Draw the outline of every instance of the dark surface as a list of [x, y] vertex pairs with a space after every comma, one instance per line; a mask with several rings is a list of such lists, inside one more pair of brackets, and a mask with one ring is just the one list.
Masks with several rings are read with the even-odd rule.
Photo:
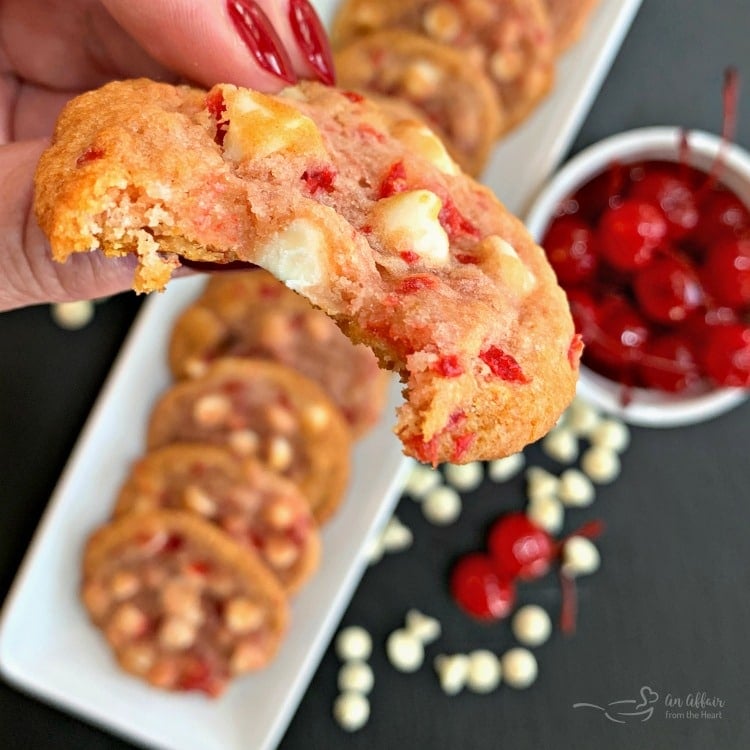
[[[330, 717], [338, 662], [327, 653], [281, 745], [282, 750], [403, 747], [472, 748], [750, 748], [747, 622], [750, 618], [750, 567], [747, 554], [750, 404], [703, 426], [666, 431], [635, 430], [620, 480], [601, 490], [592, 509], [568, 513], [568, 529], [592, 517], [604, 518], [609, 529], [600, 542], [603, 570], [580, 583], [579, 631], [570, 639], [557, 634], [539, 650], [540, 678], [526, 693], [504, 688], [488, 696], [444, 697], [428, 663], [415, 676], [396, 673], [385, 660], [383, 642], [412, 605], [441, 618], [445, 634], [427, 653], [464, 651], [483, 646], [502, 651], [513, 642], [507, 624], [482, 628], [457, 613], [445, 592], [445, 574], [452, 558], [481, 544], [488, 523], [502, 510], [522, 505], [521, 479], [502, 486], [488, 484], [467, 498], [460, 522], [445, 531], [426, 524], [414, 502], [403, 501], [397, 513], [415, 531], [415, 546], [368, 570], [343, 622], [365, 625], [374, 636], [372, 718], [364, 730], [348, 737]], [[4, 597], [68, 455], [137, 307], [137, 301], [128, 294], [99, 305], [94, 324], [74, 334], [55, 328], [45, 307], [0, 315], [0, 597]], [[573, 150], [619, 130], [651, 124], [678, 124], [715, 131], [720, 128], [722, 68], [735, 63], [746, 80], [750, 75], [750, 4], [745, 0], [681, 0], [646, 0]], [[83, 750], [126, 748], [130, 745], [26, 697], [0, 682], [0, 748]], [[656, 714], [648, 722], [631, 725], [612, 724], [597, 712], [572, 709], [574, 701], [602, 704], [636, 697], [644, 684], [660, 693]], [[665, 719], [664, 698], [704, 692], [726, 702], [721, 720]], [[523, 590], [523, 599], [540, 603], [556, 614], [560, 600], [553, 578]], [[750, 93], [744, 92], [738, 142], [750, 147]]]

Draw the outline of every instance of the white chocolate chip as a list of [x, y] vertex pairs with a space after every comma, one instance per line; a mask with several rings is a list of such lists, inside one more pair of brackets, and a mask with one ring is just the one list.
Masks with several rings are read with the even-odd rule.
[[569, 577], [575, 577], [592, 574], [599, 568], [601, 560], [599, 552], [595, 545], [588, 538], [580, 536], [573, 536], [564, 541], [562, 552], [562, 572]]
[[555, 535], [561, 531], [564, 521], [564, 506], [554, 495], [543, 495], [531, 501], [530, 501], [527, 507], [526, 512], [527, 517], [538, 526], [550, 534]]
[[155, 650], [153, 646], [149, 644], [136, 642], [129, 645], [122, 651], [119, 658], [124, 669], [132, 673], [142, 675], [146, 674], [154, 664], [155, 658]]
[[257, 451], [259, 447], [260, 441], [258, 434], [250, 429], [245, 430], [235, 430], [230, 433], [227, 439], [230, 449], [239, 456], [245, 457], [254, 455]]
[[276, 471], [282, 472], [289, 468], [293, 460], [293, 449], [291, 443], [285, 438], [278, 435], [274, 435], [269, 442], [267, 460], [269, 467]]
[[261, 626], [265, 618], [264, 608], [257, 603], [249, 599], [242, 597], [236, 597], [227, 601], [224, 611], [224, 620], [227, 627], [232, 633], [243, 634], [257, 631]]
[[592, 431], [590, 435], [590, 440], [593, 445], [599, 447], [608, 448], [618, 453], [622, 453], [628, 446], [630, 441], [630, 434], [627, 425], [620, 420], [609, 418], [602, 420]]
[[406, 526], [394, 515], [388, 522], [381, 535], [383, 551], [388, 552], [396, 552], [404, 550], [410, 547], [413, 541], [413, 536], [411, 530]]
[[565, 425], [580, 437], [588, 437], [598, 424], [601, 419], [599, 412], [592, 406], [579, 398], [576, 398], [565, 412]]
[[467, 681], [469, 666], [469, 657], [463, 654], [456, 654], [451, 656], [447, 655], [439, 655], [435, 657], [433, 664], [439, 678], [441, 688], [447, 695], [455, 695], [463, 689]]
[[559, 478], [542, 468], [534, 466], [526, 470], [527, 488], [527, 497], [531, 501], [547, 496], [556, 496], [559, 485]]
[[293, 505], [288, 500], [283, 497], [278, 497], [273, 501], [266, 505], [263, 510], [263, 520], [276, 531], [283, 531], [289, 528], [294, 523], [296, 514]]
[[422, 26], [427, 35], [436, 40], [444, 43], [453, 41], [459, 34], [462, 26], [461, 19], [457, 10], [448, 3], [442, 2], [429, 6], [424, 12], [422, 18]]
[[204, 616], [201, 606], [201, 595], [197, 586], [188, 581], [178, 579], [167, 582], [162, 590], [161, 597], [161, 605], [167, 614], [176, 616], [195, 624], [202, 622]]
[[335, 719], [342, 729], [351, 732], [359, 730], [367, 723], [370, 713], [370, 705], [368, 700], [365, 696], [358, 692], [350, 691], [342, 692], [336, 699], [333, 708], [333, 714]]
[[302, 414], [302, 420], [306, 427], [314, 432], [319, 432], [329, 425], [331, 415], [330, 410], [322, 404], [315, 403], [306, 406]]
[[130, 603], [123, 603], [114, 612], [110, 624], [118, 636], [126, 638], [132, 638], [141, 634], [147, 626], [148, 621], [144, 612], [134, 604]]
[[460, 169], [450, 156], [441, 140], [425, 125], [415, 120], [401, 120], [394, 124], [391, 130], [392, 134], [410, 150], [429, 160], [437, 169], [445, 174], [455, 175], [459, 173]]
[[557, 462], [564, 464], [568, 464], [574, 462], [578, 456], [578, 440], [576, 435], [570, 430], [564, 427], [556, 427], [545, 436], [541, 442], [541, 446], [544, 453]]
[[420, 189], [404, 192], [379, 200], [371, 210], [371, 222], [373, 229], [394, 252], [414, 252], [425, 262], [432, 266], [442, 266], [449, 262], [449, 239], [438, 218], [443, 204], [436, 194], [428, 190]]
[[183, 494], [183, 503], [186, 508], [196, 513], [209, 518], [214, 516], [217, 511], [216, 503], [209, 497], [207, 493], [197, 486], [192, 484], [185, 487]]
[[456, 521], [461, 513], [462, 505], [460, 496], [453, 488], [442, 485], [431, 489], [427, 494], [422, 503], [422, 508], [423, 514], [428, 521], [436, 525], [443, 526], [448, 525]]
[[184, 370], [187, 377], [193, 379], [201, 377], [208, 371], [208, 365], [204, 360], [194, 357], [188, 359], [185, 363]]
[[113, 599], [119, 601], [133, 596], [140, 590], [140, 580], [135, 574], [129, 571], [118, 571], [112, 578], [110, 582], [110, 591]]
[[280, 536], [273, 536], [267, 539], [263, 547], [262, 554], [264, 558], [272, 567], [283, 570], [288, 568], [296, 562], [299, 556], [299, 547], [295, 542], [288, 538]]
[[268, 423], [272, 430], [283, 435], [289, 435], [294, 433], [298, 426], [296, 417], [289, 409], [280, 404], [270, 404], [265, 407], [265, 416]]
[[112, 601], [109, 591], [99, 581], [87, 581], [83, 588], [82, 595], [84, 603], [93, 616], [97, 618], [103, 617], [109, 608]]
[[540, 646], [548, 640], [552, 631], [552, 623], [547, 611], [538, 605], [530, 604], [519, 608], [514, 615], [511, 624], [512, 631], [517, 640], [525, 646], [532, 647]]
[[589, 478], [582, 472], [577, 469], [572, 468], [566, 470], [561, 474], [558, 495], [563, 504], [569, 507], [585, 507], [591, 505], [595, 498], [595, 489], [593, 484]]
[[336, 639], [335, 645], [335, 649], [338, 656], [342, 661], [353, 660], [359, 660], [363, 661], [368, 659], [372, 650], [372, 640], [370, 634], [363, 628], [359, 626], [348, 626], [340, 631]]
[[171, 650], [183, 650], [192, 646], [195, 641], [196, 633], [194, 625], [178, 617], [169, 617], [161, 625], [158, 636], [160, 645], [166, 649]]
[[479, 487], [483, 480], [484, 472], [483, 463], [476, 461], [464, 465], [452, 464], [445, 465], [444, 470], [447, 482], [456, 489], [462, 492], [469, 492], [474, 490]]
[[408, 630], [404, 629], [398, 629], [390, 634], [386, 643], [386, 653], [393, 667], [402, 672], [414, 672], [420, 668], [424, 660], [424, 649], [421, 640]]
[[371, 537], [367, 544], [365, 554], [369, 565], [373, 565], [381, 560], [385, 552], [382, 533], [378, 533]]
[[505, 482], [517, 475], [523, 468], [525, 464], [525, 455], [520, 452], [503, 458], [490, 461], [488, 468], [488, 475], [493, 482]]
[[406, 629], [417, 638], [425, 645], [429, 644], [437, 640], [441, 634], [441, 626], [438, 620], [422, 613], [418, 610], [412, 609], [406, 613], [405, 620]]
[[500, 683], [501, 677], [501, 667], [499, 659], [491, 652], [481, 648], [468, 654], [469, 661], [466, 685], [472, 691], [478, 693], [489, 693], [496, 689]]
[[56, 324], [62, 328], [68, 330], [77, 330], [83, 328], [93, 319], [94, 313], [94, 306], [92, 302], [84, 300], [76, 301], [53, 304], [51, 308], [52, 317]]
[[194, 420], [199, 424], [206, 427], [213, 427], [223, 425], [232, 412], [232, 404], [229, 398], [223, 395], [217, 394], [208, 394], [198, 399], [194, 404], [192, 412]]
[[350, 691], [366, 695], [370, 693], [374, 684], [374, 677], [372, 669], [366, 662], [357, 660], [347, 662], [341, 666], [338, 675], [338, 688], [343, 692], [348, 692]]
[[538, 667], [536, 659], [533, 654], [528, 649], [520, 647], [516, 647], [510, 649], [503, 654], [500, 660], [503, 678], [505, 683], [516, 689], [524, 689], [529, 687], [535, 681], [538, 674]]
[[443, 75], [441, 70], [433, 64], [424, 59], [418, 59], [404, 67], [401, 82], [405, 95], [410, 99], [417, 102], [423, 101], [433, 96], [441, 84]]
[[597, 446], [593, 446], [585, 451], [581, 459], [581, 467], [586, 474], [595, 482], [599, 484], [606, 484], [612, 482], [619, 475], [621, 466], [618, 454], [613, 449]]
[[431, 490], [441, 484], [442, 479], [440, 473], [436, 470], [432, 468], [421, 464], [415, 463], [406, 481], [404, 489], [406, 493], [416, 500], [423, 500], [429, 492]]
[[267, 661], [267, 656], [262, 646], [258, 643], [250, 640], [238, 643], [234, 649], [230, 658], [230, 669], [233, 674], [240, 674], [256, 670], [264, 666]]

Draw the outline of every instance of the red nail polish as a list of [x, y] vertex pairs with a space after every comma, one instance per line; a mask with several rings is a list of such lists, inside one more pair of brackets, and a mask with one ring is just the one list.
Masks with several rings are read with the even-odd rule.
[[289, 11], [289, 21], [297, 43], [308, 61], [315, 71], [320, 81], [328, 85], [335, 84], [334, 64], [326, 32], [314, 9], [307, 0], [290, 0]]
[[229, 16], [241, 38], [259, 65], [265, 70], [275, 75], [290, 84], [296, 84], [297, 78], [290, 59], [284, 48], [278, 35], [268, 17], [259, 5], [253, 0], [227, 0], [227, 8]]

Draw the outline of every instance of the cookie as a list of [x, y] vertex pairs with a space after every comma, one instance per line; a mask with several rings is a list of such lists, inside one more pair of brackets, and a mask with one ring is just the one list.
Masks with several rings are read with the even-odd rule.
[[552, 26], [552, 32], [556, 53], [561, 54], [578, 41], [587, 26], [590, 16], [599, 0], [544, 0], [549, 14]]
[[[487, 188], [461, 173], [438, 139], [422, 126], [394, 119], [366, 98], [313, 83], [301, 84], [273, 97], [223, 84], [206, 95], [204, 110], [191, 116], [183, 110], [195, 99], [194, 91], [139, 80], [110, 84], [70, 102], [37, 172], [36, 210], [57, 259], [98, 246], [109, 253], [136, 252], [141, 262], [134, 286], [140, 290], [160, 288], [171, 271], [176, 244], [195, 260], [240, 258], [261, 265], [334, 318], [351, 339], [370, 345], [384, 367], [401, 373], [406, 403], [399, 409], [396, 430], [408, 455], [429, 462], [488, 460], [517, 452], [549, 430], [573, 397], [581, 349], [565, 298], [541, 248]], [[413, 127], [410, 145], [390, 130]], [[173, 409], [178, 422], [189, 422], [189, 406]], [[185, 103], [181, 109], [173, 99], [183, 90]], [[186, 149], [186, 170], [175, 155]], [[347, 439], [334, 439], [342, 453]], [[207, 430], [193, 430], [198, 441]]]
[[286, 366], [263, 360], [227, 358], [213, 362], [202, 377], [175, 384], [164, 393], [155, 406], [149, 420], [147, 442], [149, 451], [176, 442], [205, 442], [226, 445], [239, 457], [251, 457], [296, 484], [307, 499], [316, 521], [321, 524], [334, 513], [342, 500], [349, 477], [351, 436], [347, 425], [336, 407], [317, 384]]
[[483, 170], [497, 135], [503, 127], [504, 112], [499, 103], [492, 84], [482, 70], [468, 64], [460, 52], [408, 31], [391, 29], [357, 39], [334, 54], [339, 84], [344, 88], [377, 93], [404, 100], [417, 110], [421, 117], [441, 139], [451, 155], [468, 174], [477, 175]]
[[[498, 135], [505, 132], [523, 120], [552, 87], [555, 70], [555, 52], [551, 21], [543, 0], [348, 0], [342, 7], [334, 23], [332, 37], [335, 47], [340, 48], [356, 39], [368, 38], [386, 29], [405, 31], [423, 35], [442, 47], [456, 51], [467, 74], [473, 66], [484, 70], [496, 87], [503, 114]], [[384, 61], [373, 57], [369, 66], [387, 67]], [[339, 79], [347, 76], [347, 68], [339, 65]]]
[[122, 668], [158, 688], [175, 691], [200, 691], [212, 697], [220, 695], [233, 677], [263, 668], [273, 660], [287, 627], [288, 605], [278, 581], [251, 551], [240, 547], [206, 521], [178, 510], [125, 515], [94, 532], [85, 549], [81, 597], [94, 624], [101, 629]]
[[226, 356], [270, 359], [295, 369], [319, 384], [337, 405], [349, 424], [353, 437], [359, 437], [374, 425], [381, 416], [389, 380], [386, 372], [381, 370], [373, 353], [363, 345], [354, 345], [328, 316], [265, 271], [258, 270], [217, 274], [210, 279], [200, 298], [179, 317], [172, 331], [169, 349], [169, 363], [175, 377], [183, 378], [202, 374], [214, 359]]
[[295, 592], [317, 569], [320, 553], [320, 538], [308, 502], [296, 485], [251, 459], [239, 459], [227, 449], [217, 445], [185, 443], [166, 446], [149, 453], [135, 463], [119, 494], [114, 511], [116, 517], [127, 513], [171, 509], [194, 513], [221, 528], [241, 545], [253, 549], [278, 579], [287, 593]]

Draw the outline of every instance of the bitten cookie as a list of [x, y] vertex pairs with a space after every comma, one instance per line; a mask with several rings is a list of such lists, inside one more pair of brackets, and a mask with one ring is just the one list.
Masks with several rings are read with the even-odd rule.
[[505, 114], [491, 82], [481, 68], [469, 64], [461, 52], [411, 32], [398, 29], [390, 29], [355, 40], [335, 54], [339, 84], [346, 88], [373, 92], [401, 99], [413, 106], [441, 139], [451, 155], [467, 173], [476, 176], [483, 170], [497, 135], [504, 127]]
[[365, 98], [313, 83], [301, 84], [273, 97], [223, 84], [206, 94], [141, 80], [111, 84], [73, 100], [61, 116], [51, 148], [42, 156], [37, 174], [36, 211], [57, 260], [98, 247], [108, 254], [137, 253], [140, 263], [134, 286], [141, 291], [162, 288], [180, 255], [198, 260], [243, 259], [262, 266], [337, 320], [347, 335], [372, 347], [383, 365], [400, 373], [406, 387], [396, 429], [408, 455], [430, 462], [489, 459], [516, 452], [548, 431], [574, 395], [581, 345], [575, 334], [566, 299], [541, 249], [487, 188], [460, 172], [437, 138], [420, 124], [396, 120]]
[[175, 510], [126, 515], [97, 530], [91, 537], [85, 551], [81, 596], [92, 620], [101, 629], [122, 668], [154, 686], [172, 691], [201, 691], [212, 697], [220, 695], [233, 677], [265, 667], [275, 656], [287, 626], [288, 608], [285, 596], [276, 579], [251, 551], [242, 548], [202, 519]]
[[191, 512], [220, 527], [238, 543], [255, 551], [277, 578], [288, 593], [296, 591], [317, 570], [320, 554], [320, 538], [308, 502], [296, 485], [252, 459], [238, 459], [227, 449], [213, 444], [185, 443], [166, 446], [145, 455], [135, 463], [119, 494], [114, 512], [115, 517], [128, 513], [170, 509]]
[[[550, 89], [554, 80], [555, 66], [554, 45], [550, 18], [543, 0], [346, 0], [335, 20], [332, 35], [334, 45], [339, 48], [355, 39], [369, 38], [385, 29], [408, 31], [425, 36], [438, 45], [458, 53], [467, 75], [473, 66], [485, 71], [497, 90], [502, 112], [498, 135], [504, 133], [522, 120]], [[373, 57], [369, 66], [388, 71], [385, 59]], [[349, 69], [340, 65], [338, 72], [346, 78]], [[464, 110], [456, 107], [456, 117]]]
[[173, 327], [169, 350], [169, 363], [175, 378], [195, 377], [204, 373], [210, 362], [224, 356], [266, 358], [291, 367], [318, 383], [339, 407], [350, 426], [353, 437], [359, 437], [375, 424], [382, 414], [389, 379], [386, 372], [381, 370], [373, 353], [363, 345], [354, 345], [328, 316], [265, 271], [258, 270], [218, 274], [210, 279], [199, 299], [185, 310]]
[[334, 513], [342, 500], [349, 477], [351, 437], [346, 423], [336, 407], [317, 384], [288, 367], [269, 361], [227, 358], [212, 363], [202, 377], [178, 383], [169, 388], [155, 405], [149, 420], [147, 443], [150, 450], [177, 442], [206, 442], [226, 445], [238, 456], [255, 458], [272, 470], [295, 483], [307, 499], [317, 522], [322, 523]]

